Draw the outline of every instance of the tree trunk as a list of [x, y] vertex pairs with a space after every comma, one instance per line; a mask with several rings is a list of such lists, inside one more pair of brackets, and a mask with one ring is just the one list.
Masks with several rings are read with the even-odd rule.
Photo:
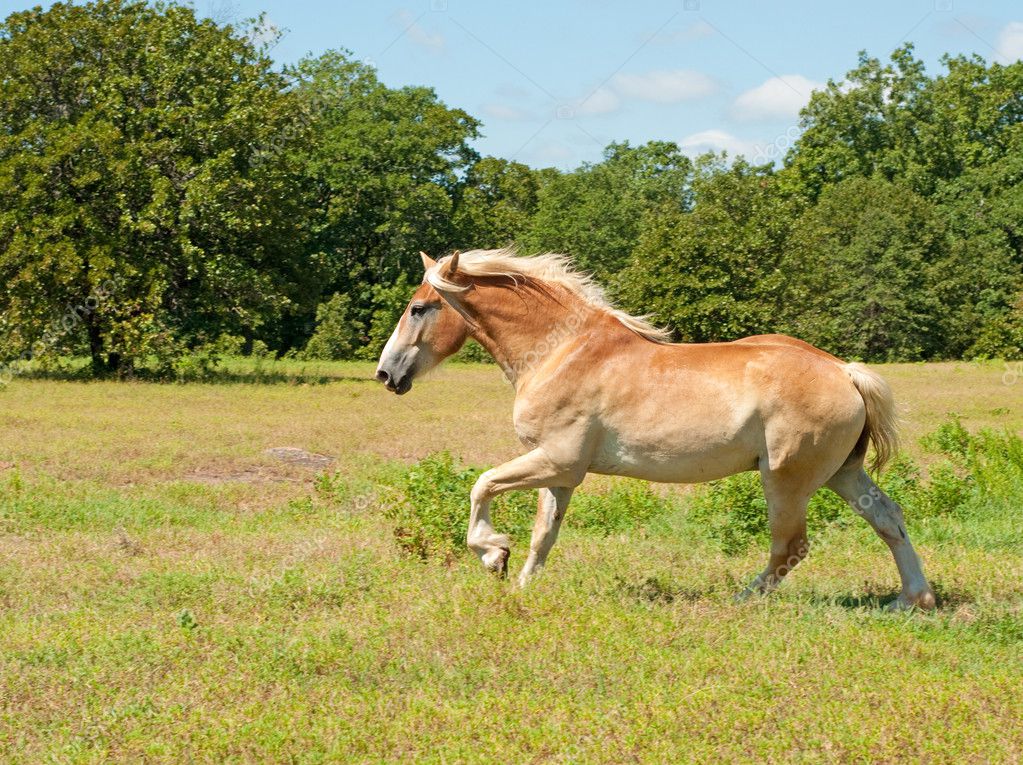
[[100, 376], [107, 372], [107, 360], [104, 356], [103, 349], [103, 338], [99, 327], [92, 313], [84, 316], [88, 334], [92, 372], [94, 376]]

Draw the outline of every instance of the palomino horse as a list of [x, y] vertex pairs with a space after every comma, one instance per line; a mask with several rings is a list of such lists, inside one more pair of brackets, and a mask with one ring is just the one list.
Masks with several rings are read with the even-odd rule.
[[933, 608], [935, 600], [907, 534], [901, 508], [875, 485], [863, 467], [869, 440], [875, 449], [874, 469], [880, 469], [896, 448], [896, 418], [891, 391], [879, 375], [859, 363], [848, 364], [802, 341], [779, 335], [752, 337], [729, 343], [671, 344], [664, 332], [609, 305], [600, 289], [587, 277], [573, 270], [564, 256], [520, 257], [510, 250], [476, 250], [435, 261], [422, 254], [426, 274], [383, 351], [376, 375], [394, 393], [408, 393], [414, 379], [457, 351], [470, 335], [491, 353], [515, 387], [514, 428], [528, 453], [481, 474], [472, 491], [467, 543], [489, 570], [506, 575], [510, 549], [508, 537], [494, 531], [488, 511], [493, 497], [514, 489], [540, 489], [539, 505], [527, 559], [518, 581], [523, 585], [546, 563], [574, 489], [589, 472], [677, 483], [703, 482], [750, 470], [759, 470], [768, 505], [771, 545], [768, 565], [740, 596], [770, 592], [807, 553], [806, 510], [811, 495], [825, 485], [836, 492], [870, 523], [892, 551], [901, 577], [902, 590], [893, 607]]

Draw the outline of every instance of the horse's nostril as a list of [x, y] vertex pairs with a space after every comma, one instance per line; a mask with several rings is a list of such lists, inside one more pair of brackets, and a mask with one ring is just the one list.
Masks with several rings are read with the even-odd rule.
[[382, 369], [378, 369], [375, 376], [377, 380], [385, 384], [387, 384], [390, 380], [390, 376], [387, 371]]

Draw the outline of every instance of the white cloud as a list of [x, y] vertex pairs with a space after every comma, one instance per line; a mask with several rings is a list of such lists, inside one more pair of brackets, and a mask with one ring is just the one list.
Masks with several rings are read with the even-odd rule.
[[998, 37], [996, 59], [1000, 63], [1008, 65], [1023, 58], [1023, 22], [1014, 21], [1007, 24], [1000, 32]]
[[640, 74], [617, 74], [612, 81], [612, 87], [621, 95], [639, 100], [660, 103], [674, 103], [701, 98], [713, 94], [717, 89], [717, 83], [709, 76], [698, 71], [680, 69], [676, 70], [655, 70]]
[[689, 155], [696, 155], [705, 153], [709, 151], [717, 152], [726, 151], [732, 156], [743, 154], [751, 157], [757, 149], [756, 144], [741, 139], [725, 131], [717, 129], [711, 129], [692, 134], [682, 139], [679, 143], [680, 148]]
[[533, 116], [528, 111], [510, 105], [498, 103], [492, 103], [488, 104], [484, 104], [482, 108], [484, 115], [495, 119], [507, 121], [519, 121], [531, 119]]
[[406, 9], [401, 9], [394, 16], [395, 22], [404, 29], [402, 34], [418, 45], [434, 52], [441, 52], [446, 47], [446, 38], [438, 32], [430, 32], [419, 23], [419, 18]]
[[620, 98], [610, 89], [602, 85], [574, 105], [571, 110], [578, 116], [593, 116], [605, 114], [615, 111], [620, 107]]
[[794, 74], [770, 78], [757, 87], [746, 91], [739, 96], [732, 105], [731, 112], [733, 118], [742, 121], [767, 121], [779, 119], [794, 119], [798, 116], [799, 110], [810, 100], [811, 91], [825, 87], [823, 83], [814, 82], [801, 75]]

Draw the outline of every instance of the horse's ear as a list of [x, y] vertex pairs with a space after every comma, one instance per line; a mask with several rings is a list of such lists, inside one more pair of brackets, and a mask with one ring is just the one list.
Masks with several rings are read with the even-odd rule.
[[424, 252], [420, 250], [419, 254], [422, 260], [424, 270], [428, 270], [436, 265], [436, 261], [431, 258]]
[[453, 274], [456, 273], [458, 265], [460, 252], [455, 250], [448, 260], [448, 267], [447, 269], [449, 274]]

